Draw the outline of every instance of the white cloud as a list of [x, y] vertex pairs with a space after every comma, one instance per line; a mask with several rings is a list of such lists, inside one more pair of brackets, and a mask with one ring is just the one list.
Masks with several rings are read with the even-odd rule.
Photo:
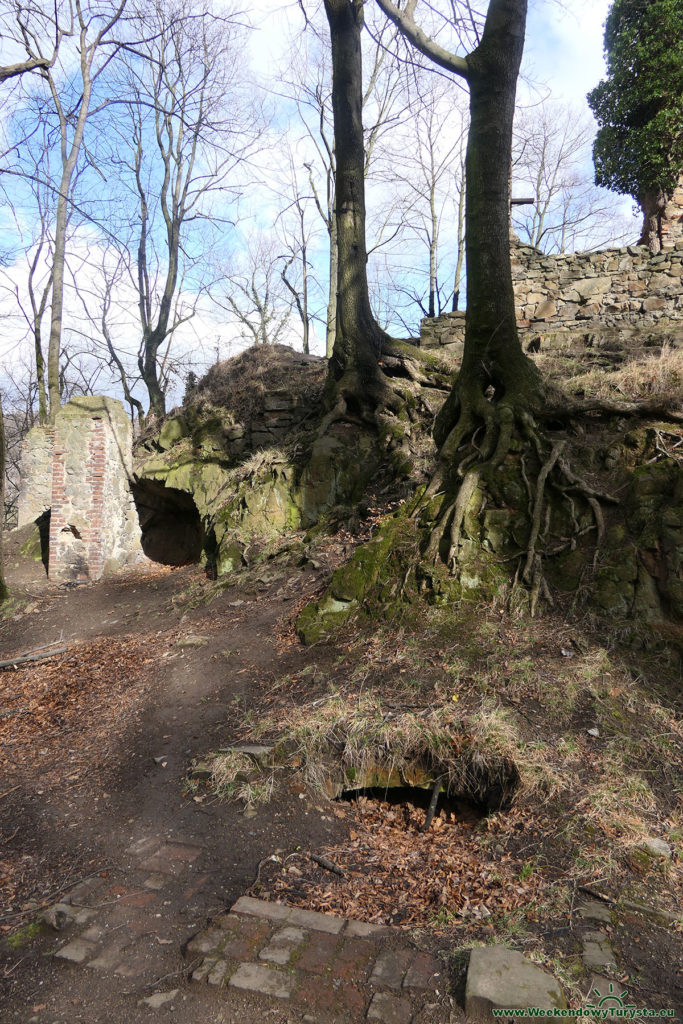
[[604, 73], [603, 44], [604, 22], [610, 5], [608, 0], [573, 0], [570, 10], [548, 0], [541, 0], [531, 6], [529, 11], [525, 52], [525, 64], [532, 76], [546, 83], [555, 98], [585, 104], [586, 93], [596, 85]]

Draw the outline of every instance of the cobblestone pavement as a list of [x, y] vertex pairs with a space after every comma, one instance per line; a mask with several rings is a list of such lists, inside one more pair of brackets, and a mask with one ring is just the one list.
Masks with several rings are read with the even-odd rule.
[[[262, 1002], [264, 1017], [283, 1011], [281, 1019], [312, 1024], [340, 1024], [371, 1021], [393, 1024], [432, 1024], [449, 1019], [448, 988], [442, 962], [414, 946], [407, 933], [243, 896], [226, 912], [214, 916], [203, 929], [187, 936], [179, 949], [176, 924], [165, 911], [170, 886], [185, 885], [188, 900], [202, 881], [195, 867], [203, 848], [189, 842], [151, 839], [142, 840], [128, 850], [132, 860], [124, 890], [99, 876], [79, 884], [53, 911], [65, 926], [53, 958], [67, 969], [89, 972], [115, 980], [137, 996], [137, 1006], [165, 1017], [179, 999], [219, 996], [229, 1013], [232, 1004], [238, 1021], [240, 1001], [246, 994]], [[185, 956], [178, 970], [179, 953]]]

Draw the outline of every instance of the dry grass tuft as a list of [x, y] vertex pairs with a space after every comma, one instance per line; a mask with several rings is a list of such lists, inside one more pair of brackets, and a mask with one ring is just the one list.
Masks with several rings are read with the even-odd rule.
[[596, 368], [567, 380], [565, 385], [571, 393], [583, 392], [587, 397], [606, 400], [624, 399], [630, 401], [653, 399], [671, 402], [672, 406], [680, 405], [683, 392], [683, 350], [665, 346], [659, 354], [640, 355], [627, 361], [620, 367], [611, 371]]
[[313, 356], [307, 356], [284, 345], [254, 345], [235, 357], [216, 363], [199, 382], [191, 400], [193, 405], [201, 406], [205, 404], [227, 410], [237, 422], [247, 422], [264, 412], [264, 398], [282, 389], [295, 394], [310, 408], [320, 400], [326, 376], [326, 360]]
[[214, 794], [220, 799], [240, 801], [246, 806], [250, 807], [269, 802], [273, 792], [274, 780], [273, 775], [263, 776], [249, 756], [237, 750], [229, 750], [217, 753], [209, 759], [207, 766], [211, 772], [210, 786]]

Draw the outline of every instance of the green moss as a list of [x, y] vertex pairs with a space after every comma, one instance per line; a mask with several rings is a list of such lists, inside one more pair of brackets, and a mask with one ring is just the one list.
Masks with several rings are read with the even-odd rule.
[[31, 529], [28, 536], [19, 549], [20, 554], [27, 558], [38, 562], [42, 561], [42, 551], [40, 533], [37, 525]]
[[552, 583], [563, 593], [574, 593], [583, 580], [587, 565], [586, 551], [578, 547], [573, 550], [567, 549], [549, 561], [547, 567], [548, 576]]
[[5, 943], [11, 950], [16, 951], [21, 949], [30, 943], [35, 937], [41, 933], [43, 927], [41, 923], [35, 921], [23, 926], [5, 939]]
[[297, 618], [296, 627], [297, 634], [305, 645], [311, 645], [331, 638], [347, 619], [353, 610], [353, 606], [350, 602], [339, 601], [328, 595], [319, 602], [311, 603], [305, 607]]
[[188, 435], [189, 431], [188, 424], [184, 416], [180, 415], [169, 418], [162, 425], [157, 441], [157, 445], [161, 450], [166, 451], [170, 449], [179, 441]]

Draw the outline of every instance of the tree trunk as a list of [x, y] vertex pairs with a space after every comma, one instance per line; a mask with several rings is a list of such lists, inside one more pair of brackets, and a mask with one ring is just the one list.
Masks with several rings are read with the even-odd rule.
[[47, 364], [47, 378], [49, 402], [49, 421], [53, 425], [61, 404], [60, 385], [60, 363], [64, 289], [67, 212], [68, 193], [70, 188], [73, 165], [66, 167], [62, 176], [57, 202], [54, 249], [52, 273], [53, 277], [51, 317]]
[[[430, 189], [430, 217], [431, 233], [429, 243], [429, 283], [428, 316], [431, 318], [435, 317], [436, 313], [437, 273], [438, 219], [436, 208], [435, 186], [433, 174]], [[439, 301], [439, 314], [441, 313], [440, 300]]]
[[165, 336], [165, 329], [160, 339], [156, 332], [149, 333], [144, 339], [142, 353], [138, 360], [138, 364], [142, 380], [148, 392], [149, 402], [148, 414], [158, 419], [164, 416], [166, 411], [165, 404], [165, 394], [160, 384], [158, 375], [157, 352]]
[[326, 355], [328, 359], [332, 357], [336, 335], [337, 299], [338, 256], [337, 239], [336, 210], [333, 205], [331, 212], [331, 224], [329, 238], [330, 247], [329, 262], [329, 294], [327, 310], [326, 335]]
[[440, 447], [458, 422], [462, 425], [454, 448], [479, 420], [491, 426], [494, 408], [486, 393], [492, 387], [495, 404], [531, 412], [540, 403], [542, 392], [540, 375], [534, 364], [524, 355], [518, 335], [511, 269], [509, 236], [510, 200], [509, 171], [517, 78], [524, 44], [527, 0], [491, 0], [481, 42], [467, 59], [470, 100], [470, 122], [466, 158], [466, 325], [463, 360], [457, 384], [441, 411], [435, 425], [435, 438]]
[[667, 195], [661, 190], [646, 192], [641, 198], [640, 203], [644, 218], [641, 233], [638, 244], [647, 245], [651, 253], [655, 254], [660, 252], [662, 245], [662, 218], [667, 202]]
[[336, 335], [330, 366], [332, 377], [339, 382], [344, 376], [355, 378], [361, 393], [357, 395], [361, 402], [374, 391], [380, 380], [378, 362], [385, 336], [371, 312], [366, 268], [367, 258], [365, 234], [365, 169], [362, 115], [362, 79], [361, 34], [363, 22], [363, 0], [324, 0], [331, 35], [333, 83], [332, 87], [336, 165], [335, 199], [338, 257]]
[[46, 426], [48, 421], [48, 405], [45, 381], [45, 363], [42, 348], [42, 338], [40, 326], [37, 325], [34, 329], [34, 341], [39, 409], [39, 422], [40, 426]]
[[466, 229], [467, 295], [466, 332], [462, 375], [478, 377], [484, 370], [489, 376], [509, 379], [511, 373], [524, 375], [530, 363], [523, 355], [517, 330], [509, 244], [509, 168], [517, 77], [523, 49], [527, 0], [492, 0], [481, 44], [468, 60], [470, 70], [470, 126], [466, 159]]
[[3, 536], [5, 505], [4, 501], [5, 491], [5, 445], [4, 422], [2, 410], [2, 396], [0, 393], [0, 605], [8, 598], [8, 592], [4, 580]]

